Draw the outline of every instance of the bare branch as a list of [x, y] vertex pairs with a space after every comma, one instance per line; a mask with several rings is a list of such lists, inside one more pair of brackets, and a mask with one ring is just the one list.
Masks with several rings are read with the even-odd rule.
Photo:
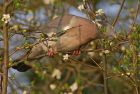
[[125, 0], [123, 0], [121, 4], [121, 6], [117, 15], [112, 25], [114, 27], [120, 15], [122, 9], [124, 5]]

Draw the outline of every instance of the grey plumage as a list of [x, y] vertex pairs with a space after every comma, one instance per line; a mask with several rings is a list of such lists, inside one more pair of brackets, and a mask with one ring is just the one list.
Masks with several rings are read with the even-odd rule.
[[[57, 41], [51, 46], [56, 50], [54, 51], [60, 51], [64, 52], [71, 51], [77, 49], [81, 46], [87, 43], [92, 40], [97, 38], [98, 34], [97, 28], [96, 24], [87, 19], [80, 17], [69, 14], [67, 14], [61, 17], [57, 17], [51, 21], [44, 27], [43, 28], [47, 29], [46, 31], [51, 32], [56, 32], [56, 33], [60, 32], [60, 36], [59, 34]], [[42, 42], [40, 43], [39, 43], [32, 48], [30, 52], [26, 58], [30, 60], [31, 59], [41, 54], [46, 53], [47, 53], [48, 47]], [[64, 33], [61, 34], [62, 30]], [[45, 31], [44, 32], [46, 33]], [[16, 67], [17, 69], [17, 66]]]

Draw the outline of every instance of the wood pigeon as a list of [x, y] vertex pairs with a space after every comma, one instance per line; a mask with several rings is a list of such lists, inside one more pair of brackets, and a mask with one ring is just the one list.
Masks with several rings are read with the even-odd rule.
[[[43, 26], [42, 32], [45, 32], [46, 34], [45, 29], [47, 32], [49, 38], [45, 38], [47, 39], [41, 42], [36, 43], [36, 45], [32, 47], [28, 55], [24, 56], [24, 59], [21, 61], [24, 61], [26, 57], [27, 62], [28, 61], [32, 62], [30, 61], [32, 60], [36, 57], [42, 54], [48, 53], [49, 52], [54, 51], [54, 53], [61, 52], [69, 52], [78, 49], [83, 45], [84, 45], [92, 40], [98, 39], [97, 38], [99, 33], [98, 30], [97, 25], [93, 22], [89, 20], [88, 19], [73, 15], [69, 14], [65, 14], [61, 17], [57, 17], [49, 22], [44, 28]], [[18, 70], [19, 71], [23, 71], [21, 72], [28, 70], [30, 67], [22, 62], [23, 63], [18, 63], [20, 59], [16, 60], [15, 60], [17, 64], [14, 66], [13, 67], [13, 68]], [[55, 42], [54, 39], [52, 42], [52, 37], [54, 37], [56, 38]], [[48, 34], [52, 34], [51, 36]]]

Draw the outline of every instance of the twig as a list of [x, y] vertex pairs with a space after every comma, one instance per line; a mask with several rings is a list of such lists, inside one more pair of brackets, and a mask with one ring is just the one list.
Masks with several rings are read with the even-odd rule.
[[122, 9], [124, 5], [125, 0], [123, 0], [121, 4], [121, 6], [117, 15], [112, 25], [114, 27], [120, 15]]
[[[136, 92], [136, 94], [139, 94], [138, 87], [139, 89], [138, 82], [138, 60], [137, 53], [134, 47], [132, 47], [132, 52], [133, 50], [132, 55], [132, 59], [134, 70], [134, 79], [135, 83], [134, 84]], [[134, 45], [134, 44], [133, 43], [133, 45]]]
[[[8, 80], [8, 71], [9, 57], [9, 45], [8, 34], [8, 30], [7, 25], [5, 22], [3, 25], [3, 34], [4, 40], [3, 38], [4, 42], [4, 60], [2, 68], [3, 73], [2, 80], [2, 94], [7, 94], [7, 90]], [[3, 13], [6, 14], [7, 12], [7, 7], [8, 7], [6, 3], [9, 1], [5, 0], [4, 3], [3, 9]]]
[[[132, 53], [133, 51], [132, 55], [132, 59], [134, 71], [134, 77], [133, 75], [134, 81], [134, 86], [136, 94], [139, 94], [139, 86], [138, 82], [139, 84], [138, 79], [138, 61], [137, 52], [135, 48], [133, 47], [135, 46], [132, 46]], [[130, 32], [127, 34], [130, 35], [132, 33], [134, 25], [135, 25], [137, 18], [140, 7], [140, 0], [138, 0], [138, 3], [135, 17], [134, 18]], [[132, 45], [134, 45], [135, 45], [133, 39], [129, 38], [131, 39], [129, 40]]]
[[90, 59], [102, 70], [104, 70], [93, 58], [89, 56]]
[[140, 0], [138, 0], [138, 3], [136, 12], [135, 16], [133, 20], [132, 26], [128, 35], [133, 31], [133, 28], [136, 22], [139, 11], [140, 7]]
[[108, 84], [107, 71], [107, 58], [105, 53], [104, 55], [104, 70], [103, 74], [104, 78], [104, 94], [108, 94]]

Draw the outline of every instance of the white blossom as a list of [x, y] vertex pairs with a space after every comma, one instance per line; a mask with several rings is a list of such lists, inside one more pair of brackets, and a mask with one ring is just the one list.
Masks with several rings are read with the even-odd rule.
[[125, 74], [129, 75], [132, 73], [128, 72]]
[[3, 14], [3, 16], [1, 20], [5, 23], [6, 23], [10, 22], [11, 18], [10, 19], [10, 14]]
[[73, 92], [65, 92], [62, 94], [73, 94]]
[[45, 4], [53, 4], [55, 1], [56, 0], [43, 0]]
[[58, 69], [54, 69], [53, 74], [52, 72], [52, 77], [57, 79], [61, 79], [61, 75], [62, 75], [60, 70]]
[[82, 1], [85, 2], [85, 0]]
[[132, 28], [135, 32], [136, 28], [134, 25]]
[[72, 92], [68, 92], [67, 94], [74, 94]]
[[65, 55], [63, 55], [63, 60], [68, 60], [69, 59], [69, 55], [67, 54]]
[[96, 24], [100, 29], [102, 26], [100, 23], [96, 22]]
[[140, 51], [138, 54], [138, 57], [140, 57]]
[[27, 91], [25, 89], [22, 94], [27, 94]]
[[94, 20], [91, 22], [96, 23]]
[[103, 26], [98, 22], [101, 22], [101, 19], [95, 19], [94, 23], [100, 28]]
[[110, 42], [110, 46], [114, 45], [113, 44], [113, 42]]
[[84, 9], [84, 5], [82, 4], [78, 6], [78, 8], [80, 11]]
[[111, 51], [107, 50], [102, 51], [106, 54], [111, 53], [109, 52]]
[[95, 56], [95, 52], [88, 52], [88, 55], [92, 57]]
[[104, 14], [104, 11], [102, 9], [98, 9], [96, 12], [96, 16], [100, 16]]
[[58, 17], [58, 16], [59, 15], [55, 14], [52, 19], [54, 19]]
[[71, 26], [69, 25], [66, 26], [62, 29], [65, 31], [71, 28]]
[[79, 83], [75, 82], [70, 86], [71, 91], [74, 92], [78, 89], [78, 84]]
[[44, 71], [43, 70], [43, 74], [46, 74], [48, 72]]
[[52, 90], [56, 89], [56, 84], [50, 84], [50, 89]]
[[101, 61], [100, 64], [103, 64], [103, 61]]
[[123, 45], [121, 48], [122, 51], [125, 51], [125, 47]]
[[101, 52], [98, 54], [101, 56], [103, 56], [103, 53]]
[[94, 45], [95, 44], [92, 40], [90, 43], [90, 45]]

